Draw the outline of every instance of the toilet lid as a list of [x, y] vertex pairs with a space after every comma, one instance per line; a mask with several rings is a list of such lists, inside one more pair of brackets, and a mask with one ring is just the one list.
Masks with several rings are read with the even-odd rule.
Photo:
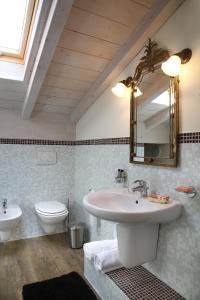
[[50, 214], [54, 214], [64, 212], [62, 211], [66, 210], [66, 206], [62, 203], [57, 201], [43, 201], [36, 204], [36, 209], [42, 212]]

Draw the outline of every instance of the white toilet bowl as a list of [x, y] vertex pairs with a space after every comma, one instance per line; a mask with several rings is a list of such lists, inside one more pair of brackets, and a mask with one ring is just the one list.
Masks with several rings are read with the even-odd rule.
[[56, 201], [42, 201], [44, 202], [39, 202], [35, 204], [35, 211], [39, 218], [41, 226], [45, 232], [45, 233], [52, 234], [50, 233], [55, 233], [58, 225], [65, 220], [68, 214], [68, 211], [66, 207], [63, 203]]

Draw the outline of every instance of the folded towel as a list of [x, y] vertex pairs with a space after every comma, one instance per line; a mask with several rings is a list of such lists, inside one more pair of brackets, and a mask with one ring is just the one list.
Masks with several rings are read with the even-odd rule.
[[122, 266], [119, 260], [118, 253], [118, 249], [116, 248], [117, 249], [106, 250], [96, 254], [94, 257], [94, 266], [97, 271], [101, 271], [105, 273], [122, 267]]
[[109, 240], [97, 241], [86, 243], [85, 243], [83, 247], [84, 253], [87, 258], [87, 259], [92, 260], [94, 259], [94, 257], [96, 254], [106, 250], [117, 249], [117, 239], [113, 239], [115, 240]]

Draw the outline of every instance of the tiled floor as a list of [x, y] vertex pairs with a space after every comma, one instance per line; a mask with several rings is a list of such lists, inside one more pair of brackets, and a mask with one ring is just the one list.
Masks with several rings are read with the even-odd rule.
[[126, 295], [129, 299], [134, 300], [186, 300], [171, 288], [143, 267], [141, 266], [128, 269], [123, 268], [113, 271], [107, 273], [108, 277], [115, 282], [115, 283]]
[[72, 271], [76, 271], [83, 276], [83, 254], [82, 250], [73, 250], [68, 247], [68, 243], [66, 240], [66, 234], [59, 234], [55, 235], [16, 241], [5, 243], [6, 244], [0, 243], [0, 300], [21, 300], [22, 298], [21, 293], [23, 285], [29, 283], [48, 279], [68, 273]]

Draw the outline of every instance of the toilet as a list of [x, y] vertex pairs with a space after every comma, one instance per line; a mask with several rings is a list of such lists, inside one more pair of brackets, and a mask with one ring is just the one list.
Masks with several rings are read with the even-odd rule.
[[35, 209], [36, 213], [39, 218], [41, 226], [45, 232], [46, 233], [48, 234], [55, 233], [58, 225], [65, 220], [68, 215], [68, 211], [66, 207], [63, 203], [56, 201], [43, 201], [35, 204]]

